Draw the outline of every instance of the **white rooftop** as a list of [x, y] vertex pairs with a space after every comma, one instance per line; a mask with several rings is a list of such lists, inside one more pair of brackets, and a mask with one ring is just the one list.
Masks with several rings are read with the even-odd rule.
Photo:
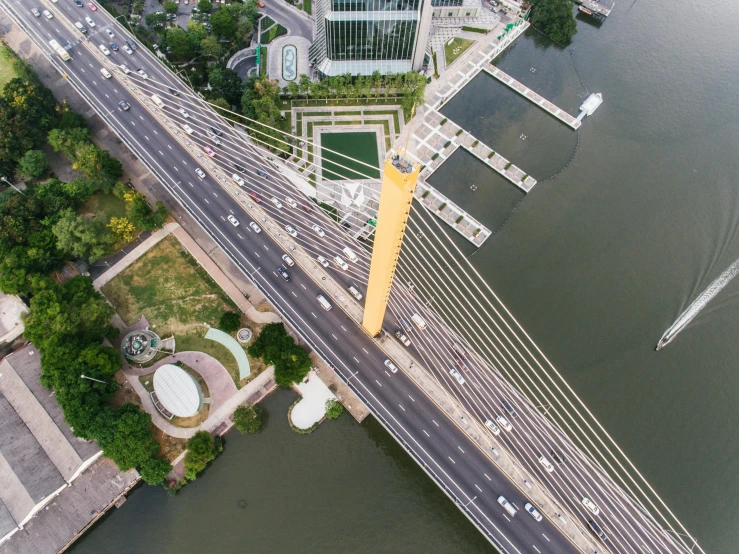
[[199, 386], [187, 372], [178, 366], [166, 363], [156, 370], [153, 381], [154, 390], [159, 400], [166, 409], [176, 416], [181, 417], [189, 417], [194, 415], [201, 409], [201, 395]]

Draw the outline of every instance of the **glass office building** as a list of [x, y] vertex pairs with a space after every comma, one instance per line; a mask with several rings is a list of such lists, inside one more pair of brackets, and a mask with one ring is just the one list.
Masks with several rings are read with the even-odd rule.
[[404, 72], [421, 68], [425, 54], [431, 19], [431, 0], [314, 0], [316, 23], [316, 38], [310, 49], [311, 61], [322, 76], [331, 76], [349, 73], [353, 75], [369, 75], [378, 69], [382, 74]]

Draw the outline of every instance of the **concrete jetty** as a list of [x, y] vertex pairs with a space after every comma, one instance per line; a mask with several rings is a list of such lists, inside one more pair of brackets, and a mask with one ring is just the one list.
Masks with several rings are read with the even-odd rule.
[[547, 100], [537, 93], [530, 89], [520, 82], [498, 68], [489, 62], [484, 69], [491, 75], [538, 106], [563, 123], [576, 130], [580, 127], [582, 121], [580, 121], [568, 113]]
[[[590, 12], [589, 15], [607, 17], [611, 12], [615, 5], [615, 1], [611, 0], [575, 0], [575, 3], [577, 3]], [[584, 14], [587, 13], [582, 10]]]

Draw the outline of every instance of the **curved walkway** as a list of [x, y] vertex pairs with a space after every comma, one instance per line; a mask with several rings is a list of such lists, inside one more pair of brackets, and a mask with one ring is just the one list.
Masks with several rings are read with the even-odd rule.
[[[261, 388], [273, 377], [274, 371], [271, 365], [243, 388], [237, 389], [230, 374], [217, 360], [201, 352], [182, 352], [166, 358], [147, 368], [134, 368], [126, 367], [123, 372], [128, 381], [139, 396], [144, 410], [151, 415], [153, 424], [171, 437], [187, 439], [200, 430], [211, 431], [232, 414], [235, 409]], [[211, 397], [211, 404], [208, 418], [199, 427], [187, 428], [177, 427], [161, 416], [151, 400], [150, 396], [139, 380], [139, 376], [150, 373], [163, 364], [176, 362], [181, 361], [199, 372], [208, 386]]]
[[204, 338], [215, 341], [228, 348], [235, 358], [239, 367], [239, 381], [249, 376], [251, 373], [250, 365], [246, 354], [242, 346], [232, 337], [226, 333], [217, 329], [210, 327]]

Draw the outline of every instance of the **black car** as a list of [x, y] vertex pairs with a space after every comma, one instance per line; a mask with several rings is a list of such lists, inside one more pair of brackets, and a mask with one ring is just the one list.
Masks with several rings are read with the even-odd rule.
[[290, 281], [291, 279], [290, 275], [284, 268], [280, 267], [276, 270], [285, 281]]
[[603, 542], [607, 542], [607, 537], [606, 535], [595, 521], [591, 520], [588, 520], [588, 524], [591, 529]]
[[219, 137], [223, 135], [222, 131], [220, 129], [211, 126], [210, 128], [213, 133]]
[[119, 51], [119, 48], [117, 44], [113, 42], [111, 42], [110, 44], [109, 42], [110, 49], [114, 51]]
[[508, 401], [504, 399], [502, 403], [504, 408], [508, 411], [509, 414], [515, 418], [518, 417], [517, 413], [513, 406]]
[[555, 461], [560, 464], [563, 464], [567, 462], [567, 457], [562, 453], [551, 449], [550, 454]]
[[244, 167], [236, 163], [234, 163], [234, 166], [239, 172], [244, 173], [246, 171]]
[[127, 111], [129, 110], [130, 106], [127, 102], [123, 101], [120, 101], [118, 105], [119, 105], [122, 110]]
[[171, 94], [175, 96], [179, 96], [180, 94], [178, 90], [173, 88], [168, 88], [168, 89]]
[[79, 7], [83, 7], [83, 4], [81, 0], [74, 0], [75, 4]]

